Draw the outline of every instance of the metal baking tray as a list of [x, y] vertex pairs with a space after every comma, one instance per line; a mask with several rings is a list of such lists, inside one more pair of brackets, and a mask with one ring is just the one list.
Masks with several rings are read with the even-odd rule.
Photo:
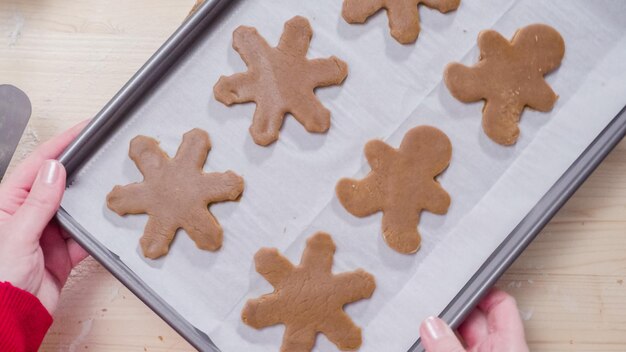
[[[478, 301], [507, 269], [568, 199], [623, 137], [626, 133], [626, 107], [612, 121], [569, 168], [492, 254], [466, 285], [442, 312], [441, 317], [455, 327], [459, 325]], [[100, 112], [60, 157], [68, 172], [68, 185], [81, 167], [140, 102], [179, 61], [205, 31], [209, 31], [219, 13], [238, 0], [207, 0], [171, 37]], [[65, 209], [61, 208], [57, 215], [58, 221], [85, 249], [136, 295], [196, 348], [202, 351], [220, 351], [209, 337], [189, 323], [152, 290], [114, 254], [100, 243], [74, 219]], [[422, 351], [418, 339], [409, 351]]]

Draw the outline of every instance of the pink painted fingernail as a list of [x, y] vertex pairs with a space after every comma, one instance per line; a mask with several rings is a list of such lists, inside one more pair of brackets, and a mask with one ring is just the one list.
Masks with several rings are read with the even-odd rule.
[[434, 341], [450, 335], [451, 331], [445, 324], [443, 321], [435, 317], [432, 316], [427, 318], [424, 322], [425, 323], [426, 331]]
[[56, 183], [59, 177], [60, 169], [60, 163], [55, 160], [47, 160], [41, 168], [39, 172], [38, 178], [46, 184], [51, 185]]

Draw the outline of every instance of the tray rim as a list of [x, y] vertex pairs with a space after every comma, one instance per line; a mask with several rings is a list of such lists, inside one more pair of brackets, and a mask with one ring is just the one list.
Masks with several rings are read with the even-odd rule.
[[[502, 242], [442, 312], [439, 316], [454, 328], [459, 325], [474, 307], [552, 218], [626, 134], [626, 105], [603, 130]], [[197, 39], [226, 7], [240, 0], [206, 0], [196, 13], [190, 16], [102, 109], [68, 148], [64, 151], [59, 160], [67, 169], [69, 187], [77, 171], [106, 138], [142, 98], [151, 91], [194, 43]], [[149, 287], [112, 252], [100, 243], [61, 206], [56, 217], [61, 226], [100, 263], [132, 292], [194, 347], [201, 351], [220, 352], [218, 348], [207, 335], [188, 322]], [[418, 338], [408, 352], [424, 351]]]

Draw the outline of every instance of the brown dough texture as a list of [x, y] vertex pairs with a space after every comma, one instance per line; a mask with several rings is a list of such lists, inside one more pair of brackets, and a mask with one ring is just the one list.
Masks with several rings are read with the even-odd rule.
[[365, 217], [380, 211], [383, 211], [382, 226], [383, 236], [387, 244], [396, 251], [407, 254], [416, 252], [420, 248], [421, 238], [417, 230], [421, 211], [425, 209], [436, 214], [445, 214], [450, 204], [450, 196], [434, 178], [446, 169], [451, 159], [452, 147], [448, 137], [438, 129], [428, 126], [419, 126], [408, 131], [404, 137], [399, 149], [395, 149], [380, 140], [372, 140], [365, 145], [365, 155], [372, 170], [363, 180], [341, 179], [335, 188], [339, 200], [348, 212], [358, 217]]
[[285, 23], [284, 30], [277, 47], [271, 47], [258, 33], [254, 27], [239, 26], [233, 33], [233, 46], [248, 67], [248, 71], [227, 77], [222, 75], [214, 87], [214, 95], [217, 100], [229, 106], [236, 103], [255, 102], [256, 107], [250, 132], [256, 144], [266, 146], [277, 140], [285, 115], [290, 112], [309, 132], [318, 133], [326, 132], [330, 126], [330, 111], [324, 107], [314, 93], [315, 88], [341, 84], [348, 74], [347, 64], [334, 56], [329, 58], [308, 60], [306, 56], [313, 33], [308, 20], [304, 17], [296, 16]]
[[371, 16], [381, 9], [386, 9], [392, 36], [399, 42], [403, 44], [409, 44], [415, 42], [419, 35], [420, 31], [420, 22], [418, 5], [423, 4], [428, 7], [438, 10], [442, 13], [446, 13], [457, 9], [460, 4], [460, 0], [344, 0], [343, 4], [342, 15], [346, 22], [353, 24], [358, 23], [363, 23]]
[[342, 309], [345, 304], [371, 297], [376, 286], [374, 277], [361, 269], [334, 275], [331, 271], [335, 249], [335, 245], [330, 235], [319, 231], [307, 240], [306, 246], [299, 266], [295, 266], [274, 248], [262, 248], [255, 255], [256, 270], [275, 288], [274, 292], [255, 299], [248, 300], [242, 312], [242, 320], [248, 325], [257, 329], [282, 323], [286, 326], [281, 349], [284, 352], [299, 352], [310, 351], [314, 346], [317, 333], [322, 333], [341, 350], [357, 350], [362, 343], [361, 330]]
[[544, 75], [558, 68], [564, 56], [565, 44], [560, 34], [552, 27], [541, 24], [533, 24], [518, 30], [510, 42], [493, 30], [482, 31], [478, 37], [478, 45], [480, 49], [480, 58], [478, 63], [471, 68], [458, 63], [451, 63], [445, 69], [444, 80], [452, 95], [461, 102], [473, 102], [484, 99], [482, 126], [486, 134], [494, 141], [502, 145], [512, 145], [517, 141], [520, 131], [518, 127], [520, 116], [525, 106], [544, 112], [551, 111], [558, 97], [544, 79]]
[[120, 186], [115, 186], [107, 197], [107, 206], [121, 216], [128, 214], [148, 214], [149, 218], [140, 242], [145, 257], [155, 259], [166, 254], [177, 230], [183, 228], [200, 249], [215, 251], [221, 247], [223, 239], [223, 229], [207, 208], [210, 203], [235, 200], [242, 194], [244, 186], [243, 179], [231, 171], [223, 173], [204, 173], [203, 168], [211, 146], [209, 136], [204, 130], [194, 129], [185, 134], [175, 157], [171, 158], [161, 149], [155, 139], [144, 136], [137, 136], [130, 143], [129, 156], [133, 160], [144, 177], [143, 182]]

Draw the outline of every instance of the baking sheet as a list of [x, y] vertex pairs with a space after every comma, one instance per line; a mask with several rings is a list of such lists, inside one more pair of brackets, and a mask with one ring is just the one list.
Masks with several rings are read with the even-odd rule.
[[[385, 14], [378, 14], [363, 26], [347, 25], [340, 17], [340, 1], [257, 1], [242, 1], [230, 9], [203, 41], [129, 118], [127, 122], [79, 172], [63, 200], [64, 209], [115, 254], [182, 315], [211, 338], [222, 351], [276, 351], [281, 342], [283, 326], [256, 331], [242, 324], [239, 313], [246, 299], [271, 291], [271, 287], [255, 272], [251, 259], [260, 246], [276, 246], [298, 263], [306, 238], [319, 229], [330, 232], [338, 245], [334, 269], [338, 272], [362, 267], [376, 276], [378, 287], [372, 299], [347, 306], [347, 311], [364, 330], [363, 351], [406, 350], [417, 340], [419, 322], [428, 315], [438, 315], [527, 212], [626, 103], [626, 25], [621, 23], [626, 5], [617, 1], [516, 1], [464, 1], [457, 12], [445, 15], [424, 8], [421, 12], [423, 30], [417, 45], [401, 46], [389, 36]], [[119, 217], [106, 208], [103, 200], [114, 185], [140, 181], [141, 176], [127, 156], [128, 142], [137, 134], [155, 136], [167, 152], [173, 155], [184, 132], [197, 126], [210, 132], [213, 143], [206, 170], [234, 170], [247, 180], [242, 202], [218, 204], [210, 207], [225, 229], [224, 247], [217, 253], [201, 252], [181, 230], [167, 257], [156, 261], [144, 260], [137, 244], [147, 217], [143, 216]], [[315, 33], [308, 57], [337, 56], [349, 63], [350, 73], [343, 86], [318, 90], [318, 95], [333, 114], [331, 131], [324, 135], [310, 135], [292, 118], [287, 118], [279, 142], [266, 149], [255, 145], [247, 133], [254, 105], [226, 107], [212, 99], [212, 87], [220, 75], [243, 71], [245, 66], [230, 46], [232, 30], [241, 24], [256, 26], [273, 46], [277, 41], [285, 21], [297, 14], [309, 17]], [[560, 69], [547, 78], [560, 98], [552, 113], [525, 112], [521, 122], [522, 134], [517, 146], [504, 149], [487, 139], [479, 127], [481, 104], [464, 105], [453, 99], [440, 81], [444, 65], [451, 61], [475, 62], [478, 54], [475, 42], [479, 29], [494, 28], [509, 38], [518, 27], [537, 22], [548, 23], [561, 32], [566, 42], [566, 56]], [[398, 255], [384, 244], [380, 231], [380, 215], [359, 220], [346, 213], [334, 196], [334, 185], [341, 176], [364, 176], [369, 170], [361, 149], [367, 140], [380, 137], [396, 147], [407, 130], [419, 124], [433, 124], [448, 134], [454, 146], [452, 165], [439, 180], [454, 199], [446, 217], [425, 213], [419, 226], [423, 237], [422, 249], [413, 256]], [[331, 344], [320, 335], [316, 350], [334, 350]]]

